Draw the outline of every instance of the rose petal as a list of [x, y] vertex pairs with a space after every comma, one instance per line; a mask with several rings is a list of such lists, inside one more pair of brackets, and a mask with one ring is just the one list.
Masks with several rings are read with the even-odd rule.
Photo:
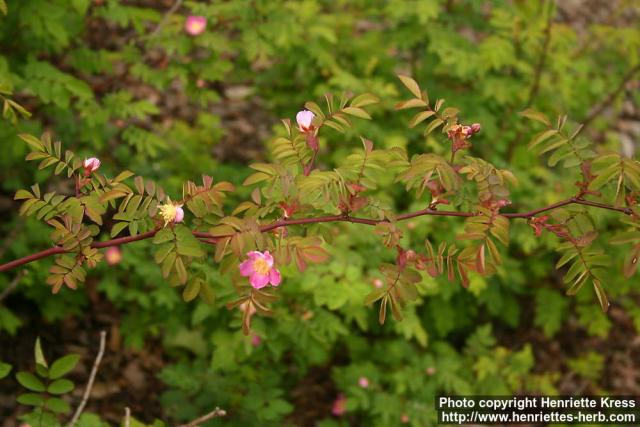
[[250, 276], [250, 280], [249, 278], [251, 284], [255, 289], [259, 289], [264, 287], [268, 284], [269, 280], [269, 275], [261, 275], [255, 272]]
[[249, 259], [254, 260], [264, 258], [262, 253], [258, 251], [251, 251], [247, 253], [247, 255]]
[[253, 262], [251, 259], [247, 260], [246, 260], [239, 265], [240, 274], [243, 276], [247, 277], [253, 274]]
[[270, 253], [269, 251], [265, 251], [262, 257], [267, 263], [269, 267], [273, 267], [274, 263], [274, 261], [273, 257]]
[[281, 275], [279, 271], [274, 268], [270, 270], [269, 275], [269, 282], [270, 282], [272, 286], [278, 286], [281, 282]]

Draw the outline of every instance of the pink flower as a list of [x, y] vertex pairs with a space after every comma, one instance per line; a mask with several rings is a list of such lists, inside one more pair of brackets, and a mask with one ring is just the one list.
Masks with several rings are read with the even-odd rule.
[[383, 287], [384, 284], [382, 280], [378, 278], [377, 278], [373, 280], [373, 284], [375, 288], [379, 289]]
[[184, 211], [180, 204], [179, 206], [176, 206], [176, 213], [174, 221], [174, 223], [179, 223], [183, 221], [184, 217]]
[[261, 343], [261, 337], [258, 335], [253, 335], [251, 338], [251, 344], [255, 347], [259, 346]]
[[196, 36], [204, 32], [206, 28], [207, 24], [207, 19], [203, 16], [188, 16], [185, 22], [185, 31], [192, 36]]
[[435, 374], [436, 372], [436, 368], [434, 367], [427, 367], [425, 371], [427, 375], [431, 376]]
[[245, 277], [249, 277], [250, 284], [256, 289], [264, 288], [269, 283], [273, 286], [278, 286], [281, 281], [281, 276], [279, 271], [274, 266], [274, 259], [268, 250], [263, 253], [258, 251], [252, 251], [247, 253], [248, 259], [243, 262], [239, 265], [240, 274]]
[[165, 226], [170, 223], [179, 223], [183, 221], [184, 217], [184, 210], [182, 209], [182, 205], [177, 205], [173, 204], [169, 199], [167, 202], [159, 206], [159, 213], [161, 217], [165, 222]]
[[335, 416], [342, 416], [346, 411], [346, 398], [343, 394], [339, 394], [333, 403], [332, 410], [332, 414]]
[[83, 163], [83, 166], [85, 170], [85, 176], [89, 176], [91, 173], [95, 171], [100, 167], [101, 163], [99, 159], [94, 157], [90, 157], [92, 158], [86, 158]]
[[402, 414], [401, 419], [401, 423], [405, 424], [409, 423], [410, 419], [408, 415], [404, 414]]
[[368, 388], [370, 383], [369, 382], [368, 378], [364, 377], [360, 377], [358, 381], [359, 386], [363, 388]]
[[296, 116], [296, 120], [299, 128], [301, 132], [305, 133], [311, 131], [313, 128], [312, 124], [312, 120], [315, 118], [315, 114], [312, 112], [307, 110], [303, 110], [298, 112]]
[[105, 252], [105, 259], [108, 265], [116, 265], [121, 262], [122, 258], [122, 254], [120, 250], [117, 246], [112, 246], [114, 247], [109, 247]]

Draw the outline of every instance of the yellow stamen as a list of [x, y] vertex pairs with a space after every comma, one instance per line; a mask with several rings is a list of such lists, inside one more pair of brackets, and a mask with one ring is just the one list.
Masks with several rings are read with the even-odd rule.
[[253, 263], [253, 268], [255, 272], [263, 276], [268, 274], [270, 269], [270, 268], [266, 260], [259, 258], [260, 259], [256, 259]]

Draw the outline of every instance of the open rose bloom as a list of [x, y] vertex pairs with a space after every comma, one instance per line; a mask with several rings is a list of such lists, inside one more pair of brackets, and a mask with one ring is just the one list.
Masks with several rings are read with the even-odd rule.
[[274, 266], [274, 259], [268, 250], [263, 253], [258, 251], [252, 251], [247, 253], [248, 259], [243, 262], [239, 265], [240, 274], [245, 277], [249, 277], [250, 284], [256, 289], [260, 289], [270, 284], [273, 286], [278, 286], [281, 281], [281, 276], [279, 271]]
[[183, 221], [184, 217], [184, 210], [182, 209], [182, 205], [176, 205], [170, 202], [161, 205], [159, 208], [160, 215], [165, 222], [165, 226], [170, 223], [179, 223]]
[[185, 22], [185, 31], [192, 36], [196, 36], [202, 33], [206, 29], [207, 23], [206, 18], [202, 16], [188, 16]]

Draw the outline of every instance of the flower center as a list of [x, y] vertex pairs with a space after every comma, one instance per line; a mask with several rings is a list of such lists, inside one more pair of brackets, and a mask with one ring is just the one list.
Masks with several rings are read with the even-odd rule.
[[177, 211], [176, 207], [172, 204], [168, 204], [160, 207], [160, 213], [165, 222], [171, 222], [175, 219]]
[[268, 274], [270, 269], [269, 265], [266, 260], [262, 259], [258, 259], [254, 261], [253, 266], [255, 272], [263, 276]]

